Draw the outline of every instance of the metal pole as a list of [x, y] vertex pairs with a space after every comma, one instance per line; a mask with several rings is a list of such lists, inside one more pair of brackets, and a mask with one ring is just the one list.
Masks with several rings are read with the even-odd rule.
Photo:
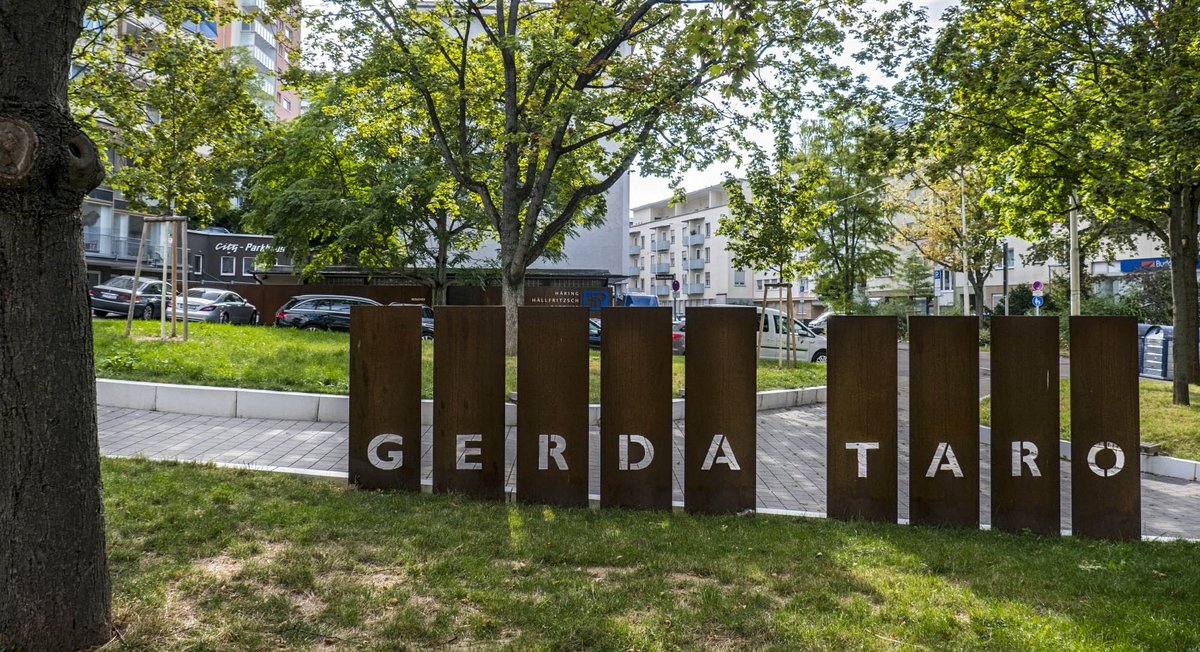
[[131, 333], [131, 328], [135, 307], [135, 297], [137, 292], [148, 233], [148, 223], [143, 221], [142, 233], [139, 243], [137, 259], [135, 263], [135, 269], [134, 280], [130, 292], [130, 302], [127, 314], [127, 321], [125, 331], [125, 336], [129, 337]]
[[177, 316], [175, 308], [177, 301], [178, 294], [177, 290], [178, 286], [178, 261], [177, 257], [178, 235], [178, 224], [173, 222], [169, 226], [170, 257], [171, 271], [171, 290], [170, 294], [171, 318], [171, 338], [177, 337]]
[[965, 174], [960, 166], [960, 211], [962, 234], [962, 262], [964, 278], [963, 287], [963, 313], [966, 317], [971, 315], [971, 310], [968, 295], [968, 290], [969, 282], [967, 268], [968, 270], [968, 252], [967, 227], [965, 201]]
[[166, 323], [165, 312], [167, 297], [168, 267], [168, 249], [169, 245], [168, 230], [163, 228], [162, 266], [160, 292], [160, 339], [166, 339]]
[[1008, 275], [1008, 267], [1007, 263], [1009, 255], [1009, 245], [1006, 240], [1003, 244], [1003, 269], [1002, 273], [1003, 285], [1004, 315], [1009, 316], [1009, 298]]
[[1079, 249], [1077, 215], [1077, 197], [1072, 194], [1069, 213], [1070, 261], [1069, 265], [1070, 279], [1070, 315], [1075, 316], [1080, 315], [1081, 286], [1080, 254]]
[[189, 315], [187, 298], [189, 286], [190, 264], [188, 245], [187, 227], [187, 223], [183, 221], [182, 226], [181, 246], [182, 250], [183, 266], [182, 270], [183, 274], [182, 282], [183, 298], [183, 339], [187, 342], [189, 335]]

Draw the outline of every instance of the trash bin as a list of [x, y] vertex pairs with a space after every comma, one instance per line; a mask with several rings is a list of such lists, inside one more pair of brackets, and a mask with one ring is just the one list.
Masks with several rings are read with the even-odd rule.
[[1173, 326], [1152, 326], [1144, 336], [1144, 344], [1142, 349], [1140, 375], [1148, 377], [1166, 379], [1173, 379], [1173, 365], [1171, 361], [1171, 347], [1173, 340]]
[[1139, 374], [1145, 375], [1146, 335], [1155, 330], [1159, 327], [1152, 324], [1140, 323], [1137, 326], [1138, 341], [1137, 339], [1138, 349], [1138, 364]]

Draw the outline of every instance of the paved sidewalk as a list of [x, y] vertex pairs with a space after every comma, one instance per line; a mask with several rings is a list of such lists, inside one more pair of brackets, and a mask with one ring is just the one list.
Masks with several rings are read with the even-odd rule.
[[[99, 413], [101, 450], [107, 456], [144, 456], [149, 458], [252, 465], [279, 469], [346, 473], [348, 424], [195, 416], [100, 406]], [[825, 478], [825, 405], [762, 412], [758, 416], [758, 506], [762, 508], [824, 513], [826, 509]], [[1145, 535], [1200, 538], [1200, 484], [1142, 475], [1143, 530]], [[900, 517], [907, 518], [907, 424], [902, 421], [900, 446]], [[682, 501], [683, 421], [676, 421], [673, 457], [676, 501]], [[990, 521], [988, 446], [981, 445], [982, 474], [981, 513], [984, 523]], [[598, 429], [592, 429], [590, 446], [592, 463], [590, 493], [599, 494]], [[508, 428], [506, 435], [507, 478], [510, 488], [515, 482], [515, 428]], [[1063, 465], [1063, 528], [1070, 528], [1069, 465]], [[427, 427], [423, 439], [423, 478], [429, 479], [431, 471], [431, 433]]]

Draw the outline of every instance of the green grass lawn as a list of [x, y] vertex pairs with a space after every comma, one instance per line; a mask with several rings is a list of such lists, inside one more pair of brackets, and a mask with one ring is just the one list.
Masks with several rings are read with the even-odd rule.
[[[1176, 406], [1172, 404], [1172, 385], [1168, 382], [1145, 380], [1139, 381], [1141, 437], [1143, 443], [1162, 443], [1162, 454], [1200, 461], [1200, 405]], [[1062, 439], [1070, 440], [1070, 379], [1061, 379], [1060, 384], [1060, 435]], [[981, 420], [984, 425], [990, 425], [990, 398], [985, 398], [981, 403]]]
[[[311, 332], [286, 329], [208, 324], [191, 324], [188, 342], [158, 340], [159, 326], [157, 322], [135, 321], [133, 338], [124, 338], [124, 320], [93, 320], [96, 375], [102, 378], [289, 391], [342, 394], [348, 393], [349, 339], [346, 333]], [[817, 386], [825, 384], [825, 364], [800, 363], [796, 369], [780, 369], [777, 362], [763, 362], [758, 366], [758, 390], [764, 390]], [[423, 342], [422, 398], [432, 398], [432, 342]], [[590, 401], [600, 401], [600, 363], [598, 351], [591, 351]], [[673, 392], [683, 389], [685, 356], [674, 356], [673, 361]], [[506, 373], [507, 392], [516, 392], [516, 358], [508, 358]]]
[[334, 482], [278, 474], [106, 458], [103, 471], [116, 625], [125, 640], [114, 649], [150, 650], [333, 649], [343, 650], [451, 649], [841, 649], [1176, 650], [1200, 648], [1195, 606], [1200, 602], [1200, 544], [1178, 542], [1118, 544], [988, 532], [861, 524], [782, 517], [705, 517], [666, 513], [552, 508], [487, 503], [458, 497], [356, 491]]

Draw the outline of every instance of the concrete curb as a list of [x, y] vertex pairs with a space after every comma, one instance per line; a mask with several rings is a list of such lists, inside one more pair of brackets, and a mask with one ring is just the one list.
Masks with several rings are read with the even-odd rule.
[[[346, 423], [349, 419], [349, 396], [155, 383], [104, 379], [97, 379], [97, 403], [102, 406], [212, 416], [322, 422], [327, 423]], [[807, 388], [758, 392], [756, 406], [758, 411], [826, 403], [826, 387]], [[422, 425], [432, 425], [433, 405], [431, 400], [422, 400]], [[505, 426], [516, 426], [516, 403], [505, 403]], [[672, 404], [672, 419], [679, 420], [684, 418], [684, 399], [673, 399]], [[600, 423], [600, 404], [590, 404], [589, 421], [593, 426]]]

